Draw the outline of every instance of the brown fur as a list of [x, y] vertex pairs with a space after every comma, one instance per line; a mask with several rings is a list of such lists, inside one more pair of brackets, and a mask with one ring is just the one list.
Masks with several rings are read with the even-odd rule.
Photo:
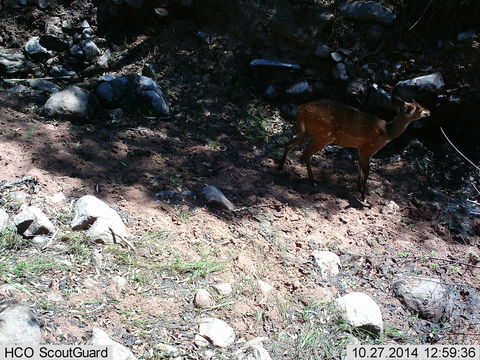
[[410, 122], [429, 115], [429, 111], [416, 103], [405, 103], [401, 112], [396, 116], [392, 122], [388, 122], [373, 115], [362, 112], [352, 107], [330, 99], [324, 99], [308, 103], [300, 106], [296, 118], [298, 133], [286, 146], [284, 154], [278, 168], [282, 169], [288, 153], [295, 147], [313, 138], [313, 142], [304, 150], [304, 160], [306, 164], [310, 182], [315, 182], [311, 168], [310, 160], [313, 155], [323, 149], [326, 145], [333, 144], [345, 147], [352, 147], [357, 149], [359, 156], [359, 170], [358, 185], [364, 201], [366, 190], [366, 181], [368, 176], [370, 158], [390, 141], [399, 136]]

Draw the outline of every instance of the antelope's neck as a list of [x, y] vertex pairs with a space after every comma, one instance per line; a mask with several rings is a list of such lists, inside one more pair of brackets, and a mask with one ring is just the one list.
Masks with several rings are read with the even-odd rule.
[[390, 139], [393, 139], [401, 135], [405, 130], [408, 125], [408, 124], [413, 120], [406, 118], [405, 114], [399, 114], [390, 122], [386, 125], [386, 127], [387, 133]]

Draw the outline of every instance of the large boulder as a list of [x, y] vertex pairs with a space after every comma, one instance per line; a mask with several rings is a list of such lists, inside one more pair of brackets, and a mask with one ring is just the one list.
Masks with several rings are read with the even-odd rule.
[[0, 46], [0, 75], [19, 75], [28, 74], [32, 72], [36, 69], [35, 65], [30, 61], [22, 54], [12, 49], [7, 49]]
[[13, 218], [13, 222], [16, 226], [19, 233], [26, 237], [33, 237], [37, 235], [48, 234], [52, 234], [55, 229], [53, 224], [42, 211], [42, 210], [34, 206], [26, 207], [26, 208]]
[[96, 92], [103, 104], [110, 107], [123, 107], [127, 106], [131, 109], [146, 110], [158, 116], [170, 115], [170, 108], [163, 92], [158, 84], [152, 79], [148, 77], [139, 75], [134, 75], [117, 77], [110, 75], [105, 75], [100, 79], [101, 81], [96, 88]]
[[50, 97], [45, 104], [44, 107], [48, 115], [56, 117], [74, 118], [75, 119], [87, 120], [93, 117], [98, 109], [98, 102], [96, 98], [87, 91], [77, 86], [70, 86], [64, 90], [53, 94]]
[[117, 236], [124, 239], [128, 236], [127, 230], [122, 220], [115, 210], [99, 199], [91, 195], [86, 195], [79, 199], [74, 206], [74, 217], [71, 223], [72, 230], [88, 230], [87, 235], [93, 240], [97, 242], [104, 243], [114, 242]]
[[441, 89], [445, 86], [445, 83], [442, 75], [439, 71], [431, 74], [426, 75], [398, 82], [395, 86], [393, 94], [394, 96], [398, 96], [403, 99], [408, 101], [413, 99], [417, 100], [438, 94]]
[[345, 3], [340, 9], [343, 15], [353, 20], [363, 22], [369, 22], [376, 23], [387, 26], [391, 26], [393, 24], [395, 17], [391, 10], [380, 4], [374, 1], [354, 1]]
[[199, 335], [207, 339], [215, 346], [225, 348], [233, 344], [235, 340], [235, 333], [232, 327], [222, 320], [217, 318], [204, 318], [200, 320]]
[[380, 309], [376, 302], [367, 294], [359, 292], [353, 292], [341, 297], [336, 300], [336, 304], [341, 311], [344, 319], [353, 326], [356, 327], [366, 329], [375, 333], [381, 333], [383, 330], [383, 322]]
[[0, 313], [0, 345], [35, 345], [40, 343], [41, 337], [40, 326], [37, 317], [28, 306], [18, 305], [8, 307]]
[[43, 46], [41, 45], [40, 41], [40, 37], [36, 36], [30, 38], [24, 46], [25, 51], [32, 59], [41, 61], [46, 59], [53, 55], [53, 53]]
[[411, 277], [399, 280], [394, 285], [396, 295], [400, 298], [411, 311], [428, 320], [437, 321], [449, 318], [452, 312], [453, 307], [452, 298], [450, 294], [445, 287], [438, 279], [418, 277], [418, 278]]

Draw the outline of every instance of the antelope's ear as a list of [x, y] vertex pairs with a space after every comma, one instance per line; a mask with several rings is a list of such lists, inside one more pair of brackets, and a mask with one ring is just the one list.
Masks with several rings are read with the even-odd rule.
[[416, 109], [416, 106], [414, 104], [410, 103], [405, 103], [404, 106], [404, 110], [405, 114], [409, 116], [413, 115]]

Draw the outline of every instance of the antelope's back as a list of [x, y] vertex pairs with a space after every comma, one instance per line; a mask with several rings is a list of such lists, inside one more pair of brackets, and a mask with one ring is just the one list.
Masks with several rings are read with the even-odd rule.
[[299, 106], [297, 117], [297, 124], [298, 128], [309, 133], [316, 138], [321, 138], [332, 137], [332, 141], [338, 145], [350, 147], [357, 147], [363, 140], [379, 135], [379, 130], [382, 126], [384, 121], [372, 115], [360, 111], [352, 107], [334, 100], [328, 99], [322, 99]]

